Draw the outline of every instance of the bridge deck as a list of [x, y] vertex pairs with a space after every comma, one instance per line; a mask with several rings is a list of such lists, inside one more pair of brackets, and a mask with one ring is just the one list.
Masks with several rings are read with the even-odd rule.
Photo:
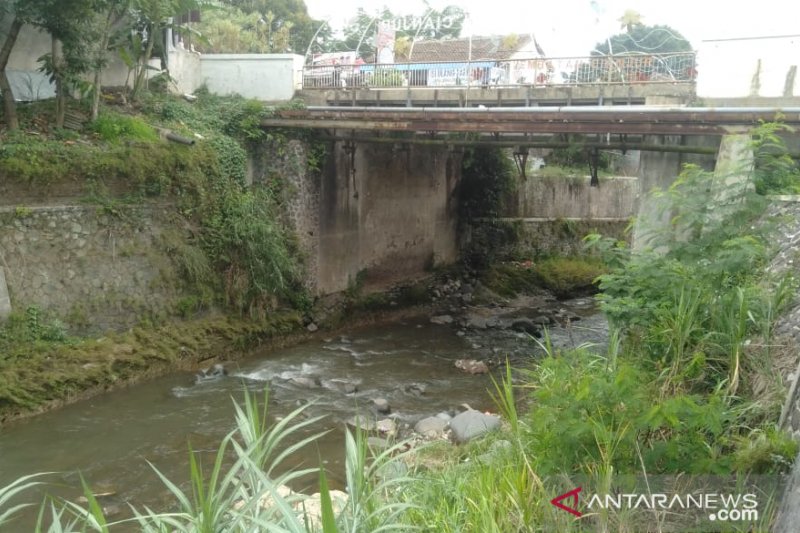
[[304, 89], [297, 95], [309, 105], [401, 107], [465, 107], [482, 105], [512, 107], [590, 105], [643, 105], [652, 97], [666, 97], [683, 102], [692, 100], [695, 92], [695, 83], [679, 82], [670, 84], [600, 85], [577, 86], [519, 87], [498, 87], [494, 88], [472, 87], [440, 87], [436, 88], [418, 87], [390, 88], [356, 88]]
[[597, 133], [676, 135], [718, 135], [743, 131], [762, 122], [779, 121], [791, 126], [800, 126], [800, 108], [686, 108], [643, 106], [595, 107], [529, 108], [389, 108], [365, 107], [311, 107], [300, 110], [278, 110], [273, 117], [262, 119], [262, 127], [286, 127], [351, 130], [422, 132], [516, 133], [520, 134], [563, 133]]

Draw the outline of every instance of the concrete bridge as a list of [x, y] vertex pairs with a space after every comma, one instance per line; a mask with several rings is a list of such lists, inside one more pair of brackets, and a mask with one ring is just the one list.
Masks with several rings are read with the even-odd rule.
[[691, 82], [677, 82], [668, 84], [661, 83], [561, 85], [545, 86], [523, 85], [513, 86], [415, 87], [341, 88], [329, 87], [320, 89], [304, 87], [296, 95], [309, 105], [322, 106], [438, 107], [474, 107], [478, 106], [517, 107], [545, 106], [552, 107], [579, 105], [642, 105], [654, 98], [668, 96], [676, 102], [687, 102], [693, 100], [695, 95], [695, 84]]
[[[328, 143], [327, 156], [318, 176], [310, 173], [295, 178], [303, 200], [297, 211], [312, 214], [313, 223], [299, 229], [319, 292], [326, 293], [343, 290], [359, 276], [377, 287], [421, 275], [428, 267], [455, 261], [459, 254], [459, 205], [462, 160], [465, 146], [485, 144], [513, 148], [513, 156], [522, 169], [530, 149], [570, 146], [560, 134], [583, 134], [584, 149], [641, 151], [630, 173], [639, 179], [599, 180], [596, 167], [569, 182], [569, 188], [554, 183], [544, 192], [521, 172], [517, 184], [519, 192], [531, 198], [518, 200], [519, 209], [502, 215], [536, 227], [540, 218], [556, 220], [576, 218], [624, 227], [640, 206], [640, 195], [655, 186], [667, 187], [680, 172], [683, 163], [691, 162], [709, 169], [730, 167], [730, 159], [749, 157], [741, 152], [749, 140], [748, 130], [762, 121], [781, 119], [789, 125], [800, 126], [800, 107], [737, 107], [701, 108], [662, 106], [603, 106], [552, 108], [422, 108], [322, 106], [278, 111], [261, 123], [266, 128], [317, 128]], [[541, 193], [552, 199], [542, 204]], [[543, 211], [546, 203], [554, 207]]]
[[[513, 54], [476, 50], [474, 54], [462, 49], [431, 55], [438, 59], [388, 64], [364, 64], [316, 63], [304, 66], [301, 98], [310, 105], [471, 107], [477, 106], [641, 105], [654, 96], [670, 95], [684, 102], [690, 100], [696, 92], [696, 52], [657, 54], [630, 53], [607, 56], [598, 55], [581, 57], [542, 57], [534, 50]], [[426, 43], [433, 47], [438, 43]]]
[[[721, 135], [745, 131], [761, 122], [781, 121], [791, 126], [800, 125], [800, 107], [783, 108], [741, 107], [718, 108], [670, 107], [656, 106], [592, 107], [524, 108], [441, 108], [341, 107], [331, 106], [276, 111], [275, 116], [261, 120], [264, 127], [294, 127], [332, 130], [389, 131], [430, 134], [455, 132], [489, 134], [552, 134], [556, 133], [658, 135]], [[413, 137], [403, 141], [414, 142]]]

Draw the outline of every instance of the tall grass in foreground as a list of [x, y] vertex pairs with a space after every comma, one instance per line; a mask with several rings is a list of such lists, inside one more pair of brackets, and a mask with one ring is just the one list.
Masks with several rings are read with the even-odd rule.
[[18, 513], [22, 510], [31, 505], [31, 504], [22, 503], [11, 505], [12, 499], [38, 485], [42, 485], [40, 481], [32, 481], [45, 474], [35, 474], [19, 478], [5, 487], [0, 487], [0, 528], [9, 522]]
[[[103, 532], [114, 531], [116, 526], [138, 526], [142, 532], [208, 533], [237, 532], [284, 532], [301, 533], [319, 531], [326, 533], [395, 531], [409, 529], [400, 517], [413, 506], [394, 497], [402, 484], [409, 483], [409, 478], [395, 474], [404, 455], [405, 443], [398, 443], [377, 454], [369, 450], [363, 432], [345, 434], [347, 499], [338, 498], [329, 488], [324, 470], [313, 468], [295, 470], [282, 468], [284, 461], [302, 448], [313, 444], [323, 433], [297, 439], [299, 434], [318, 421], [318, 417], [304, 418], [305, 405], [271, 425], [267, 423], [267, 393], [261, 401], [246, 392], [243, 404], [234, 402], [236, 428], [224, 438], [214, 458], [210, 471], [205, 469], [193, 450], [189, 451], [190, 481], [187, 488], [180, 486], [153, 467], [154, 471], [171, 494], [173, 501], [168, 511], [131, 507], [134, 517], [108, 523], [97, 500], [84, 482], [84, 491], [88, 504], [84, 506], [72, 502], [48, 500], [42, 503], [36, 524], [29, 529], [38, 533], [73, 533], [91, 531]], [[9, 501], [41, 483], [35, 475], [22, 478], [0, 489], [0, 528], [9, 527], [10, 521], [31, 503], [10, 505]], [[319, 474], [320, 492], [316, 499], [291, 491], [288, 486], [302, 477]]]

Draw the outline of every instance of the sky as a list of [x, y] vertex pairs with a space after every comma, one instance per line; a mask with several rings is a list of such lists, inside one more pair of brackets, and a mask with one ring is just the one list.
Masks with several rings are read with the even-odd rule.
[[[462, 35], [522, 34], [533, 33], [547, 54], [552, 57], [561, 56], [587, 55], [596, 43], [621, 30], [618, 20], [627, 9], [634, 9], [642, 15], [644, 24], [666, 24], [681, 32], [698, 49], [702, 40], [773, 35], [800, 35], [800, 3], [795, 0], [760, 0], [752, 2], [692, 0], [430, 0], [430, 6], [439, 9], [451, 4], [457, 5], [469, 13]], [[423, 0], [305, 0], [311, 17], [329, 21], [334, 28], [341, 28], [360, 6], [370, 12], [377, 12], [384, 4], [395, 14], [424, 16], [426, 9]]]

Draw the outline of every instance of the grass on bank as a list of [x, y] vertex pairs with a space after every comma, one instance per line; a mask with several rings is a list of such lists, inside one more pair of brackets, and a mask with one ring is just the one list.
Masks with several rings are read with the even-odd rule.
[[504, 297], [512, 297], [518, 294], [532, 294], [545, 289], [560, 298], [565, 298], [596, 293], [598, 278], [608, 270], [605, 265], [598, 257], [585, 256], [583, 257], [554, 257], [524, 261], [512, 261], [494, 264], [486, 269], [482, 275], [482, 281], [491, 290]]
[[[154, 325], [134, 328], [126, 332], [111, 334], [98, 339], [80, 339], [68, 337], [60, 326], [42, 318], [32, 307], [24, 314], [12, 316], [5, 328], [0, 329], [0, 422], [68, 401], [85, 394], [105, 390], [119, 384], [164, 372], [182, 366], [191, 367], [203, 360], [232, 354], [233, 349], [241, 352], [264, 341], [298, 330], [303, 324], [301, 315], [295, 311], [275, 313], [260, 319], [213, 314], [200, 318], [158, 326]], [[57, 339], [49, 336], [57, 333]]]

